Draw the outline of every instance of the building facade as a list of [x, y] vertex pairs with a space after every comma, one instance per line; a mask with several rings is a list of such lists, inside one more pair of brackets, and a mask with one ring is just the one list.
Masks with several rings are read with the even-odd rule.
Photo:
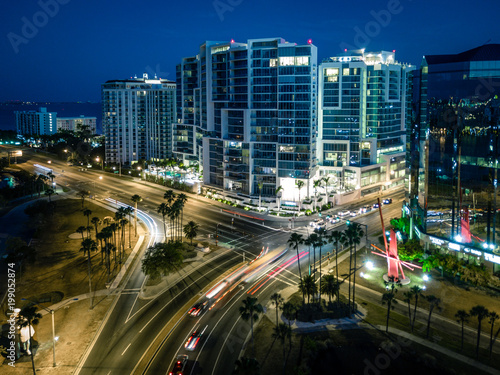
[[105, 136], [105, 157], [107, 163], [122, 164], [130, 164], [141, 159], [148, 160], [166, 159], [172, 156], [172, 125], [175, 121], [176, 114], [175, 103], [175, 82], [157, 78], [151, 79], [145, 73], [142, 78], [132, 78], [124, 80], [112, 80], [102, 84], [102, 90], [103, 132]]
[[353, 50], [328, 59], [320, 64], [319, 73], [319, 101], [317, 150], [318, 170], [313, 179], [329, 177], [329, 183], [333, 193], [337, 193], [337, 202], [342, 203], [387, 189], [405, 185], [406, 129], [411, 123], [412, 76], [415, 66], [396, 62], [394, 51], [368, 52], [361, 50]]
[[39, 111], [15, 111], [17, 133], [21, 135], [46, 135], [55, 134], [57, 131], [57, 112], [47, 112], [47, 108], [41, 107]]
[[57, 117], [57, 130], [73, 131], [77, 131], [81, 129], [87, 129], [92, 134], [96, 134], [96, 117], [86, 117], [82, 115], [78, 117]]
[[316, 165], [316, 133], [317, 49], [310, 41], [302, 46], [279, 38], [249, 40], [245, 43], [227, 42], [206, 42], [200, 48], [198, 55], [186, 58], [177, 67], [177, 121], [173, 133], [173, 153], [186, 162], [198, 161], [202, 167], [205, 185], [250, 196], [274, 196], [278, 186], [283, 187], [283, 196], [292, 198], [297, 191], [295, 182], [302, 179], [307, 187]]
[[498, 174], [500, 121], [500, 44], [490, 44], [452, 55], [425, 55], [419, 73], [416, 79], [416, 123], [410, 135], [412, 148], [408, 150], [410, 162], [409, 197], [422, 225], [423, 230], [433, 232], [435, 228], [433, 212], [438, 211], [449, 219], [450, 224], [444, 234], [452, 238], [461, 234], [461, 218], [465, 209], [473, 216], [471, 228], [486, 226], [484, 233], [477, 233], [480, 238], [489, 242], [495, 240], [497, 189]]

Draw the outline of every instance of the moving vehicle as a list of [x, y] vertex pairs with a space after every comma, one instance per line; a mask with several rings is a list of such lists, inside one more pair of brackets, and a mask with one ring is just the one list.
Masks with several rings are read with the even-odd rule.
[[324, 223], [324, 221], [323, 220], [318, 218], [319, 219], [315, 219], [315, 220], [310, 222], [310, 226], [313, 227], [317, 227], [320, 223]]
[[194, 351], [196, 348], [204, 332], [207, 327], [206, 327], [201, 331], [198, 329], [195, 330], [188, 339], [184, 346], [187, 350]]
[[386, 204], [391, 204], [392, 202], [392, 198], [387, 198], [383, 200], [383, 204], [385, 205]]
[[345, 211], [341, 211], [337, 214], [341, 217], [348, 216], [350, 215], [350, 211], [348, 210], [343, 210]]
[[172, 375], [182, 375], [187, 363], [188, 357], [187, 355], [178, 355], [176, 361], [172, 370], [167, 374]]
[[199, 302], [194, 305], [193, 306], [188, 312], [188, 313], [190, 316], [197, 317], [208, 307], [208, 303], [209, 301], [208, 300], [204, 302]]

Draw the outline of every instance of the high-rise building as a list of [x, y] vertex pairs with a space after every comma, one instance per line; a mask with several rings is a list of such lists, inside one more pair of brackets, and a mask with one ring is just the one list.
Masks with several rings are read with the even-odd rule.
[[172, 124], [175, 120], [175, 82], [157, 78], [150, 79], [146, 73], [140, 78], [133, 78], [122, 80], [110, 80], [102, 85], [103, 132], [105, 136], [105, 157], [107, 163], [113, 163], [128, 164], [141, 159], [150, 160], [164, 159], [172, 156]]
[[411, 125], [412, 74], [414, 66], [397, 62], [394, 51], [368, 52], [361, 50], [353, 50], [328, 59], [320, 64], [319, 75], [319, 100], [317, 154], [319, 169], [314, 179], [329, 176], [332, 191], [336, 192], [337, 203], [342, 203], [387, 189], [404, 185], [405, 175], [406, 128]]
[[497, 213], [497, 198], [500, 122], [500, 44], [488, 44], [458, 54], [446, 55], [424, 55], [419, 74], [415, 80], [416, 122], [409, 135], [412, 148], [408, 149], [411, 176], [408, 189], [413, 211], [421, 224], [419, 228], [422, 233], [437, 233], [447, 238], [462, 240], [464, 212], [470, 212], [473, 242], [479, 243], [477, 238], [490, 243], [495, 242], [495, 229], [498, 224]]
[[21, 135], [46, 135], [55, 134], [57, 131], [57, 112], [47, 112], [47, 108], [41, 107], [39, 111], [15, 111], [17, 133]]
[[206, 42], [201, 47], [198, 55], [186, 58], [177, 66], [177, 121], [173, 133], [173, 153], [188, 162], [197, 160], [203, 168], [204, 184], [247, 195], [274, 196], [277, 188], [282, 185], [284, 198], [293, 196], [298, 192], [294, 182], [300, 179], [308, 183], [316, 165], [316, 134], [317, 49], [310, 41], [302, 46], [279, 38], [249, 40], [245, 43], [227, 42]]
[[82, 115], [78, 117], [57, 117], [57, 130], [75, 131], [86, 128], [92, 134], [96, 134], [96, 117], [86, 117]]

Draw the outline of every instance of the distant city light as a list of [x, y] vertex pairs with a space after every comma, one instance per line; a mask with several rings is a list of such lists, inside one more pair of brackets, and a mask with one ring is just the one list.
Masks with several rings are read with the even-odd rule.
[[422, 290], [426, 290], [426, 286], [424, 284], [422, 287]]
[[367, 263], [366, 261], [366, 266], [368, 270], [373, 270], [374, 266], [374, 265], [372, 261], [368, 261]]
[[429, 276], [426, 274], [424, 274], [423, 279], [424, 281], [428, 281], [429, 280]]

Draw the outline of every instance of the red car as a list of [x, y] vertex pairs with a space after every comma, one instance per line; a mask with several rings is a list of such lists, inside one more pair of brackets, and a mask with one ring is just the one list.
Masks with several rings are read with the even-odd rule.
[[188, 357], [187, 355], [178, 355], [172, 371], [169, 372], [169, 375], [182, 375], [187, 363]]
[[204, 301], [206, 302], [200, 302], [194, 305], [188, 312], [188, 314], [192, 316], [197, 317], [206, 309], [208, 305], [208, 301]]

